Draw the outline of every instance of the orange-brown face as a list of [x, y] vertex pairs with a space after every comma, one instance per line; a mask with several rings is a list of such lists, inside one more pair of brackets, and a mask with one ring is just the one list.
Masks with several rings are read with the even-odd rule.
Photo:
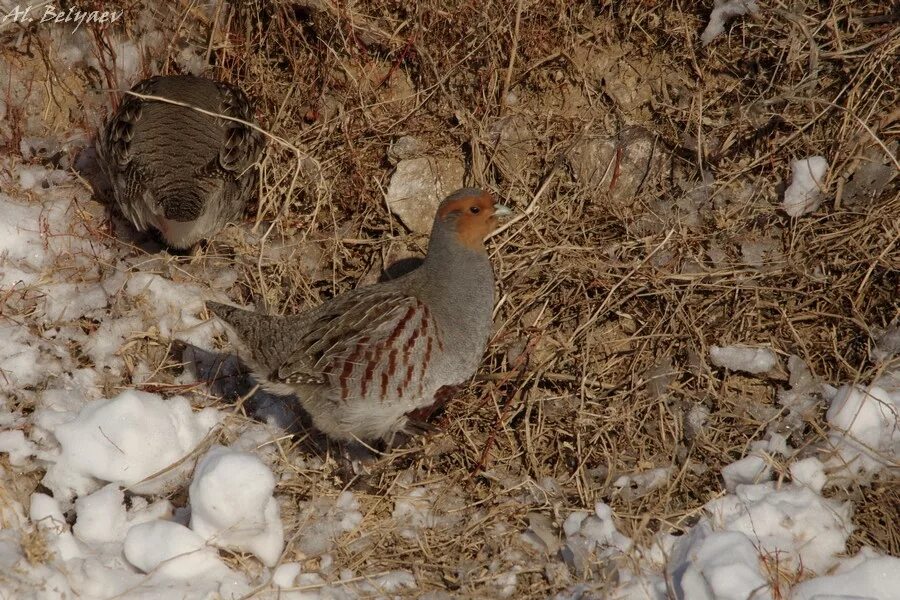
[[497, 226], [497, 212], [496, 203], [492, 195], [488, 192], [480, 190], [464, 190], [451, 195], [442, 203], [438, 211], [438, 219], [445, 221], [449, 219], [455, 219], [456, 232], [462, 244], [476, 250], [484, 250], [484, 238]]

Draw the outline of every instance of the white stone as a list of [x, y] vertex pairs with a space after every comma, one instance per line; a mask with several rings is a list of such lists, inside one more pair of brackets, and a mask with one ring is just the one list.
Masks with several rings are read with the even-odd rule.
[[405, 226], [416, 233], [426, 234], [430, 232], [438, 205], [450, 193], [462, 187], [463, 183], [464, 167], [460, 160], [448, 158], [421, 157], [399, 161], [389, 185], [386, 196], [386, 202], [392, 213], [399, 217]]

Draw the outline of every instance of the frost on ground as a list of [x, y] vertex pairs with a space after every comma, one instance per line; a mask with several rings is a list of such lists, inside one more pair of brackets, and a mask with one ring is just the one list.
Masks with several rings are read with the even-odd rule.
[[713, 346], [710, 349], [710, 359], [715, 366], [726, 368], [733, 371], [741, 371], [753, 374], [764, 373], [774, 368], [777, 364], [777, 357], [771, 349], [736, 346], [725, 347]]
[[[820, 599], [836, 596], [888, 600], [900, 589], [900, 559], [854, 540], [866, 494], [881, 481], [895, 482], [900, 451], [897, 307], [870, 290], [895, 284], [894, 228], [878, 229], [878, 211], [897, 206], [878, 199], [895, 178], [894, 159], [880, 147], [847, 144], [816, 129], [833, 116], [807, 95], [828, 84], [825, 64], [841, 53], [825, 43], [807, 80], [807, 60], [793, 59], [809, 44], [800, 23], [820, 42], [824, 29], [805, 21], [772, 17], [795, 35], [762, 45], [793, 60], [754, 80], [751, 89], [798, 94], [814, 113], [800, 120], [792, 100], [754, 96], [710, 55], [734, 49], [765, 26], [735, 24], [727, 44], [720, 40], [673, 70], [665, 45], [619, 40], [625, 30], [658, 36], [653, 19], [666, 26], [665, 39], [694, 46], [703, 17], [670, 7], [647, 12], [645, 5], [617, 2], [615, 12], [633, 10], [625, 26], [605, 12], [578, 30], [590, 3], [531, 3], [521, 16], [518, 35], [507, 10], [482, 40], [457, 31], [438, 53], [422, 41], [441, 27], [434, 23], [415, 32], [350, 20], [376, 15], [384, 8], [366, 3], [333, 23], [329, 3], [307, 3], [284, 14], [314, 13], [290, 42], [322, 36], [321, 23], [353, 43], [319, 48], [327, 59], [340, 57], [339, 65], [309, 62], [312, 76], [267, 47], [254, 56], [213, 58], [228, 78], [251, 83], [253, 95], [269, 95], [271, 119], [305, 103], [299, 121], [267, 122], [298, 143], [322, 144], [310, 151], [329, 172], [319, 196], [298, 185], [288, 203], [276, 193], [258, 206], [263, 228], [249, 233], [249, 222], [222, 233], [234, 246], [212, 246], [199, 257], [173, 257], [112, 219], [73, 170], [110, 102], [107, 78], [125, 88], [160, 67], [146, 57], [168, 55], [171, 69], [202, 74], [208, 57], [238, 50], [250, 37], [230, 30], [190, 36], [165, 29], [164, 18], [135, 3], [128, 35], [102, 30], [102, 40], [116, 50], [108, 57], [94, 45], [94, 30], [0, 25], [3, 41], [20, 47], [0, 60], [0, 598], [434, 598]], [[439, 195], [462, 183], [494, 186], [520, 208], [534, 209], [491, 244], [499, 281], [496, 336], [465, 401], [452, 403], [437, 433], [364, 461], [338, 463], [341, 450], [290, 428], [292, 411], [275, 397], [255, 394], [234, 359], [222, 359], [218, 323], [207, 318], [203, 301], [251, 299], [262, 307], [268, 289], [286, 310], [380, 277], [387, 255], [418, 256]], [[440, 79], [418, 90], [421, 105], [381, 95], [414, 63], [426, 82], [436, 55]], [[226, 4], [194, 3], [171, 23], [255, 23]], [[758, 2], [716, 2], [701, 41], [705, 45], [724, 32], [729, 19], [758, 12]], [[850, 348], [845, 322], [872, 336], [864, 371], [847, 355], [816, 362], [824, 348]], [[834, 209], [811, 223], [790, 220], [818, 208], [828, 166], [852, 211]], [[554, 41], [556, 7], [547, 21], [531, 21], [546, 7], [567, 6], [572, 48]], [[262, 186], [293, 175], [293, 162], [273, 150]], [[675, 172], [672, 189], [654, 176], [673, 155], [696, 172]], [[798, 160], [779, 209], [776, 187], [792, 155]], [[777, 295], [795, 284], [820, 286], [819, 297]], [[832, 254], [844, 228], [860, 249]], [[465, 3], [459, 23], [498, 3]], [[833, 27], [869, 28], [855, 14], [834, 19]], [[759, 106], [784, 112], [783, 122], [759, 122]], [[311, 231], [301, 242], [275, 237], [278, 229]], [[846, 112], [868, 120], [878, 106], [849, 105]], [[478, 81], [478, 94], [466, 102], [453, 96]], [[304, 277], [287, 277], [279, 266], [300, 263]], [[883, 45], [843, 41], [876, 56]], [[613, 135], [614, 121], [641, 123]], [[503, 98], [503, 106], [478, 104], [478, 98]], [[511, 62], [508, 40], [523, 37]], [[492, 44], [499, 64], [479, 54]], [[871, 237], [881, 244], [875, 253], [861, 243]], [[265, 21], [275, 39], [277, 14]], [[868, 124], [881, 131], [897, 121]]]
[[782, 206], [786, 213], [792, 217], [798, 217], [816, 210], [821, 202], [821, 193], [825, 175], [828, 168], [827, 160], [820, 156], [814, 156], [810, 158], [792, 161], [792, 178], [791, 183], [785, 191]]
[[726, 23], [735, 17], [750, 13], [752, 14], [758, 12], [759, 8], [758, 4], [753, 0], [716, 0], [714, 8], [710, 14], [709, 21], [701, 36], [701, 42], [705, 45], [710, 44], [715, 38], [724, 33]]
[[[590, 564], [628, 555], [640, 568], [619, 570], [623, 583], [611, 598], [668, 598], [666, 578], [673, 583], [675, 596], [681, 599], [812, 598], [819, 593], [852, 594], [854, 598], [891, 599], [900, 587], [900, 558], [879, 555], [867, 548], [852, 557], [845, 557], [846, 543], [852, 529], [852, 506], [823, 497], [825, 482], [872, 472], [889, 465], [873, 460], [872, 456], [895, 456], [900, 440], [897, 425], [900, 408], [900, 386], [890, 392], [878, 387], [845, 386], [833, 394], [829, 415], [856, 415], [844, 421], [837, 417], [828, 419], [835, 428], [829, 437], [834, 447], [823, 449], [822, 456], [794, 460], [790, 465], [791, 482], [768, 481], [772, 474], [766, 463], [775, 459], [763, 451], [778, 446], [782, 455], [790, 453], [782, 438], [760, 443], [754, 453], [722, 470], [729, 493], [704, 505], [700, 520], [685, 536], [658, 535], [652, 547], [632, 549], [633, 543], [613, 528], [607, 505], [597, 504], [595, 517], [577, 511], [570, 514], [563, 526], [565, 541], [561, 555], [581, 572]], [[787, 572], [805, 572], [813, 577], [789, 590], [782, 588], [770, 571], [774, 566]], [[581, 584], [556, 598], [579, 598], [592, 587]]]

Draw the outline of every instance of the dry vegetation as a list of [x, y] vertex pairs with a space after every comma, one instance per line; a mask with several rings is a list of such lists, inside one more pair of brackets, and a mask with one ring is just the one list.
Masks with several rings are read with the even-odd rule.
[[[896, 181], [862, 186], [860, 168], [875, 161], [894, 167], [900, 123], [896, 70], [900, 25], [888, 2], [768, 3], [757, 16], [737, 20], [707, 49], [698, 41], [712, 2], [429, 2], [246, 1], [208, 15], [181, 1], [157, 18], [178, 32], [172, 43], [207, 47], [212, 75], [240, 83], [257, 102], [259, 120], [273, 138], [264, 161], [259, 203], [243, 231], [230, 231], [191, 264], [238, 263], [243, 274], [231, 291], [231, 299], [290, 313], [378, 277], [392, 261], [423, 252], [426, 238], [409, 234], [384, 205], [391, 174], [390, 145], [406, 134], [426, 143], [429, 156], [456, 157], [465, 163], [466, 183], [492, 189], [525, 215], [490, 243], [500, 289], [495, 334], [478, 376], [438, 418], [439, 431], [380, 456], [359, 475], [348, 475], [331, 459], [318, 468], [298, 467], [298, 457], [337, 452], [302, 435], [278, 440], [286, 479], [279, 486], [288, 535], [304, 535], [299, 501], [356, 491], [365, 517], [361, 528], [340, 541], [334, 561], [363, 574], [410, 567], [423, 590], [446, 589], [465, 596], [490, 594], [492, 578], [529, 554], [535, 567], [520, 572], [517, 597], [543, 597], [569, 581], [519, 538], [535, 512], [560, 522], [573, 509], [608, 501], [623, 532], [646, 544], [657, 530], [677, 531], [694, 523], [703, 504], [722, 493], [720, 468], [747, 453], [750, 441], [778, 429], [802, 455], [822, 447], [825, 404], [799, 428], [783, 432], [775, 393], [786, 384], [786, 371], [759, 377], [728, 373], [708, 364], [710, 344], [761, 344], [803, 359], [817, 376], [830, 383], [868, 381], [878, 373], [869, 351], [880, 330], [898, 318], [900, 291], [900, 200]], [[852, 550], [863, 543], [900, 555], [897, 479], [885, 477], [872, 484], [828, 491], [857, 505]], [[792, 222], [777, 206], [793, 160], [818, 153], [830, 160], [826, 198], [817, 212]], [[438, 513], [454, 516], [453, 524], [423, 531], [417, 541], [400, 537], [390, 518], [392, 499], [414, 482], [432, 488]], [[641, 495], [612, 485], [622, 475], [672, 466], [663, 485]], [[701, 404], [709, 414], [703, 427], [691, 427], [687, 416]]]

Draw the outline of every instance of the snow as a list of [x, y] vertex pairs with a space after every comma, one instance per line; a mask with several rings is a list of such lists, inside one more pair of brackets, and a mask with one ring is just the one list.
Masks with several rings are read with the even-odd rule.
[[143, 298], [147, 309], [156, 318], [161, 335], [184, 341], [200, 347], [211, 347], [218, 326], [214, 320], [202, 320], [196, 315], [204, 307], [204, 294], [198, 286], [174, 282], [153, 273], [135, 273], [128, 280], [124, 291], [130, 296]]
[[701, 35], [701, 41], [705, 47], [725, 31], [725, 23], [735, 17], [749, 14], [756, 14], [760, 8], [755, 0], [716, 0], [715, 5], [710, 15], [709, 22]]
[[751, 539], [742, 533], [731, 531], [713, 532], [708, 522], [703, 522], [693, 528], [688, 536], [679, 543], [672, 556], [672, 581], [674, 585], [676, 598], [687, 600], [744, 600], [751, 598], [762, 600], [772, 600], [772, 595], [765, 592], [768, 582], [762, 570], [758, 551]]
[[739, 484], [749, 484], [767, 480], [771, 477], [771, 470], [765, 457], [757, 454], [752, 454], [726, 466], [722, 470], [722, 474], [725, 484], [726, 490], [733, 492]]
[[92, 491], [103, 481], [124, 484], [137, 493], [158, 494], [178, 486], [191, 471], [191, 462], [176, 464], [195, 448], [218, 421], [219, 415], [213, 408], [194, 413], [187, 399], [179, 396], [164, 400], [160, 395], [128, 389], [112, 399], [88, 402], [72, 419], [61, 423], [55, 422], [58, 415], [46, 410], [39, 411], [35, 418], [36, 424], [44, 427], [59, 442], [60, 453], [42, 481], [58, 497], [67, 497]]
[[[107, 234], [105, 213], [85, 184], [70, 173], [77, 153], [89, 143], [108, 110], [108, 94], [86, 93], [66, 133], [31, 108], [52, 104], [46, 86], [33, 86], [33, 72], [1, 66], [6, 93], [0, 111], [14, 105], [23, 117], [16, 123], [20, 137], [6, 141], [13, 150], [0, 158], [0, 287], [4, 317], [0, 323], [0, 560], [0, 598], [239, 598], [269, 579], [268, 569], [248, 556], [243, 562], [257, 564], [257, 569], [232, 570], [220, 556], [216, 545], [255, 553], [269, 565], [281, 555], [283, 533], [274, 496], [275, 478], [259, 458], [273, 452], [259, 447], [284, 432], [265, 429], [234, 439], [243, 445], [255, 438], [252, 454], [219, 448], [206, 453], [208, 437], [225, 417], [215, 408], [195, 408], [196, 397], [142, 391], [136, 386], [153, 379], [160, 367], [130, 347], [181, 340], [211, 349], [217, 324], [200, 319], [205, 299], [220, 294], [237, 280], [237, 272], [224, 262], [214, 265], [177, 264], [163, 254], [153, 255]], [[156, 55], [170, 43], [151, 10], [133, 15], [139, 41], [126, 40], [115, 28], [103, 34], [115, 50], [116, 64], [101, 64], [90, 33], [62, 27], [37, 28], [50, 61], [67, 69], [81, 64], [112, 76], [113, 84], [128, 88], [147, 72], [144, 57]], [[199, 67], [204, 48], [188, 52], [180, 45], [172, 49], [180, 62], [192, 70]], [[193, 478], [191, 504], [175, 506], [167, 495], [186, 488]], [[222, 514], [213, 503], [216, 498], [241, 499]], [[362, 513], [344, 510], [340, 517], [358, 525]], [[193, 374], [186, 368], [176, 383], [194, 383]], [[319, 543], [332, 545], [335, 530], [327, 529]], [[221, 529], [231, 515], [234, 527]], [[194, 470], [205, 451], [206, 461]]]
[[121, 371], [124, 366], [124, 362], [117, 352], [133, 332], [141, 330], [143, 322], [139, 316], [116, 318], [108, 318], [102, 321], [93, 335], [86, 339], [83, 348], [94, 364], [97, 369]]
[[898, 590], [900, 590], [900, 558], [883, 556], [864, 550], [858, 556], [848, 560], [837, 568], [834, 574], [821, 577], [802, 582], [793, 588], [790, 600], [821, 600], [842, 598], [842, 600], [861, 599], [872, 599], [887, 600], [898, 597]]
[[267, 566], [274, 566], [281, 555], [284, 539], [278, 504], [272, 495], [275, 485], [275, 479], [270, 469], [254, 453], [235, 451], [219, 446], [211, 449], [200, 461], [189, 489], [191, 505], [191, 528], [211, 544], [219, 547], [252, 552]]
[[798, 461], [790, 465], [789, 469], [793, 482], [806, 487], [817, 493], [821, 493], [824, 486], [827, 481], [824, 464], [817, 457], [809, 457]]
[[[24, 267], [36, 270], [42, 266], [44, 257], [38, 225], [41, 221], [42, 207], [38, 205], [20, 203], [0, 192], [0, 211], [5, 216], [0, 223], [0, 266], [4, 267], [0, 273], [0, 282], [4, 287], [13, 285], [22, 280], [12, 273], [25, 273], [17, 269]], [[10, 266], [18, 268], [12, 272], [8, 271]]]
[[[663, 549], [674, 541], [671, 550], [666, 552], [668, 573], [675, 587], [676, 597], [686, 599], [771, 599], [778, 596], [772, 592], [770, 577], [764, 566], [766, 561], [777, 561], [780, 569], [825, 574], [832, 569], [841, 570], [846, 562], [856, 560], [840, 558], [852, 528], [849, 506], [820, 496], [824, 475], [822, 463], [813, 457], [793, 463], [794, 482], [780, 485], [773, 482], [739, 485], [735, 491], [705, 504], [703, 517], [686, 535], [679, 538], [664, 535], [659, 541]], [[663, 592], [648, 597], [664, 598]], [[890, 596], [875, 596], [887, 600]], [[881, 560], [876, 555], [871, 560]]]
[[890, 392], [876, 385], [867, 387], [856, 384], [848, 384], [840, 387], [833, 396], [825, 418], [832, 429], [828, 436], [835, 453], [828, 459], [828, 465], [842, 471], [850, 477], [870, 476], [884, 467], [895, 462], [895, 457], [900, 446], [900, 428], [897, 423], [900, 418], [900, 389]]
[[0, 535], [0, 561], [18, 571], [21, 588], [9, 587], [12, 583], [0, 585], [4, 594], [18, 588], [22, 592], [34, 586], [29, 580], [51, 586], [60, 594], [91, 598], [108, 598], [128, 592], [130, 597], [164, 598], [169, 597], [204, 598], [213, 593], [225, 598], [241, 597], [251, 589], [245, 576], [230, 569], [200, 534], [170, 519], [174, 508], [166, 499], [150, 502], [139, 496], [132, 497], [131, 508], [126, 508], [124, 490], [117, 484], [109, 484], [90, 494], [80, 496], [74, 501], [75, 525], [69, 529], [58, 499], [39, 492], [31, 495], [29, 517], [43, 532], [53, 559], [48, 565], [33, 566], [19, 553], [3, 547]]
[[113, 543], [121, 539], [127, 530], [127, 519], [122, 488], [117, 484], [110, 484], [93, 493], [79, 498], [75, 501], [75, 510], [78, 518], [73, 528], [73, 534], [80, 540], [88, 544]]
[[62, 283], [44, 286], [46, 293], [44, 297], [43, 316], [50, 322], [69, 321], [86, 317], [91, 318], [102, 314], [102, 310], [108, 306], [108, 292], [99, 284], [70, 284]]
[[798, 217], [816, 210], [819, 206], [822, 186], [828, 167], [828, 161], [823, 156], [815, 156], [804, 159], [792, 161], [792, 182], [785, 191], [782, 206], [786, 213], [792, 217]]
[[[896, 456], [900, 391], [895, 372], [888, 371], [873, 385], [847, 384], [835, 390], [817, 380], [798, 357], [790, 357], [790, 388], [780, 394], [786, 406], [822, 402], [822, 397], [831, 398], [828, 414], [830, 448], [824, 446], [817, 456], [797, 457], [784, 436], [770, 430], [767, 439], [752, 442], [748, 455], [726, 466], [722, 473], [727, 493], [704, 504], [699, 521], [680, 537], [660, 532], [650, 546], [640, 547], [617, 531], [610, 507], [598, 503], [594, 516], [584, 511], [571, 511], [561, 524], [563, 546], [560, 556], [574, 573], [584, 574], [619, 557], [628, 557], [627, 567], [618, 567], [619, 586], [608, 598], [662, 600], [673, 595], [684, 600], [771, 599], [779, 597], [807, 600], [837, 597], [885, 600], [895, 599], [900, 577], [900, 559], [883, 556], [866, 547], [854, 556], [845, 557], [847, 541], [853, 529], [851, 504], [822, 496], [824, 488], [843, 477], [868, 477], [890, 466], [883, 457]], [[804, 581], [789, 589], [783, 582], [776, 591], [767, 564], [776, 564], [781, 572], [805, 573]], [[607, 588], [593, 586], [589, 580], [555, 596], [561, 599], [575, 598]], [[535, 540], [541, 530], [552, 543], [552, 525], [531, 517], [529, 531]], [[771, 481], [775, 464], [786, 462], [790, 480]]]
[[175, 579], [210, 578], [228, 575], [229, 569], [219, 558], [215, 550], [207, 546], [203, 537], [190, 529], [172, 521], [156, 520], [132, 527], [125, 538], [124, 545], [124, 554], [129, 563], [145, 573], [157, 572], [157, 574]]
[[765, 348], [758, 348], [743, 346], [731, 346], [723, 347], [712, 345], [710, 349], [710, 359], [715, 366], [725, 368], [732, 371], [741, 371], [753, 374], [765, 373], [773, 369], [778, 363], [776, 355], [772, 350]]
[[[310, 497], [290, 507], [290, 522], [301, 524], [287, 546], [282, 516], [283, 484], [269, 466], [283, 449], [273, 441], [285, 432], [269, 425], [235, 425], [231, 416], [203, 405], [206, 388], [186, 369], [175, 384], [198, 383], [199, 393], [189, 396], [140, 390], [159, 367], [129, 353], [131, 344], [179, 341], [211, 349], [219, 324], [201, 319], [205, 299], [219, 297], [238, 280], [234, 268], [174, 266], [109, 237], [92, 194], [70, 173], [76, 150], [89, 143], [90, 131], [76, 122], [64, 133], [49, 133], [41, 113], [29, 113], [20, 121], [21, 136], [10, 147], [21, 156], [0, 156], [0, 286], [5, 307], [0, 332], [0, 598], [204, 598], [277, 597], [286, 599], [427, 596], [417, 574], [428, 563], [400, 564], [387, 572], [365, 573], [356, 557], [383, 550], [381, 532], [370, 527], [371, 505], [361, 491], [348, 490]], [[533, 480], [485, 479], [510, 491], [502, 501], [530, 506], [524, 538], [536, 559], [519, 550], [511, 566], [497, 559], [475, 576], [490, 580], [493, 597], [518, 597], [536, 571], [570, 587], [556, 597], [669, 598], [669, 592], [682, 599], [848, 598], [893, 599], [900, 588], [900, 560], [865, 549], [846, 557], [853, 506], [834, 499], [832, 488], [849, 480], [859, 485], [895, 467], [900, 443], [900, 373], [891, 361], [900, 347], [897, 324], [875, 328], [876, 380], [823, 382], [798, 356], [786, 354], [790, 381], [775, 396], [780, 418], [721, 470], [722, 489], [701, 507], [695, 505], [682, 535], [660, 532], [650, 541], [621, 533], [613, 509], [602, 501], [581, 506], [544, 472]], [[429, 545], [480, 508], [410, 470], [397, 478], [376, 512], [390, 512], [397, 535]], [[392, 210], [403, 218], [404, 187], [426, 187], [429, 201], [458, 176], [458, 161], [419, 156], [423, 150], [402, 137], [391, 150], [399, 164], [387, 190]], [[145, 60], [170, 44], [150, 11], [134, 15], [138, 42], [105, 32], [116, 53], [112, 80], [127, 88], [151, 69]], [[793, 218], [817, 209], [829, 164], [822, 156], [795, 161], [782, 208]], [[712, 346], [709, 360], [717, 367], [754, 374], [770, 373], [780, 365], [776, 351], [766, 347]], [[69, 68], [82, 64], [104, 74], [87, 32], [55, 28], [47, 34], [52, 60]], [[636, 499], [670, 483], [682, 467], [656, 463], [614, 476], [611, 497]], [[7, 106], [47, 106], [30, 74], [11, 70], [0, 110], [7, 117]], [[717, 1], [701, 39], [708, 45], [733, 17], [759, 12], [757, 1]], [[826, 409], [827, 445], [793, 450], [786, 440]], [[740, 246], [745, 264], [761, 269], [778, 259], [769, 238], [747, 239]], [[685, 413], [687, 437], [702, 436], [715, 400], [698, 399]], [[671, 363], [661, 359], [649, 372], [649, 391], [667, 401], [674, 381]], [[170, 56], [187, 72], [203, 71], [205, 48], [174, 46]], [[85, 122], [96, 128], [109, 104], [105, 94], [84, 95]], [[297, 473], [325, 473], [321, 457], [291, 457]], [[298, 260], [315, 262], [323, 251], [311, 241]], [[43, 471], [42, 485], [11, 496], [24, 483]], [[428, 223], [404, 222], [415, 231], [428, 231]], [[422, 179], [422, 165], [436, 172]], [[772, 562], [788, 577], [773, 575]]]
[[591, 556], [595, 554], [601, 560], [628, 552], [633, 546], [632, 540], [620, 533], [616, 528], [612, 518], [612, 510], [606, 503], [597, 502], [592, 515], [584, 512], [574, 512], [567, 517], [563, 525], [566, 540], [561, 553], [565, 562], [579, 574], [587, 570]]
[[[0, 508], [0, 517], [14, 528], [0, 531], [0, 568], [18, 573], [16, 580], [0, 581], [0, 594], [24, 598], [39, 586], [56, 596], [166, 598], [240, 597], [265, 584], [288, 599], [419, 593], [416, 574], [409, 570], [356, 574], [336, 558], [372, 547], [360, 499], [351, 490], [302, 502], [293, 518], [303, 524], [290, 547], [297, 557], [319, 557], [316, 571], [305, 560], [277, 565], [285, 546], [276, 479], [267, 465], [281, 430], [262, 424], [231, 436], [229, 448], [201, 446], [224, 416], [212, 408], [196, 410], [186, 396], [165, 396], [133, 388], [153, 375], [152, 365], [127, 361], [122, 350], [144, 331], [210, 348], [217, 324], [199, 319], [204, 298], [233, 284], [236, 276], [227, 269], [209, 274], [210, 287], [176, 278], [156, 261], [139, 262], [91, 239], [74, 201], [87, 202], [71, 181], [49, 168], [27, 168], [24, 176], [30, 201], [0, 193], [0, 206], [10, 216], [2, 224], [0, 275], [12, 308], [29, 313], [34, 322], [11, 320], [0, 323], [0, 425], [0, 448], [13, 468], [46, 468], [42, 490], [31, 494], [24, 506], [14, 502]], [[620, 533], [611, 507], [603, 503], [562, 513], [559, 524], [535, 511], [525, 538], [546, 557], [548, 573], [557, 564], [568, 578], [583, 577], [568, 592], [592, 592], [593, 578], [613, 571], [620, 582], [609, 598], [665, 598], [667, 572], [681, 598], [774, 597], [765, 561], [777, 557], [784, 570], [804, 571], [805, 580], [781, 596], [806, 599], [832, 592], [880, 598], [895, 586], [897, 560], [867, 551], [842, 559], [851, 528], [851, 506], [823, 497], [823, 490], [841, 478], [866, 480], [887, 467], [897, 448], [898, 376], [885, 368], [877, 381], [829, 386], [817, 378], [797, 355], [786, 360], [791, 379], [776, 395], [789, 430], [826, 406], [829, 446], [814, 456], [799, 457], [773, 428], [722, 470], [723, 494], [702, 507], [698, 522], [682, 537], [661, 533], [646, 547]], [[445, 487], [419, 483], [414, 471], [399, 476], [390, 509], [398, 535], [427, 542], [427, 530], [453, 528], [462, 518], [466, 502], [453, 500]], [[709, 360], [715, 365], [752, 374], [776, 370], [779, 358], [769, 347], [712, 347]], [[678, 473], [669, 465], [656, 465], [615, 477], [614, 494], [633, 499], [664, 485]], [[31, 564], [21, 549], [21, 532], [33, 525], [43, 534], [50, 554], [45, 564]], [[524, 577], [519, 567], [490, 570], [495, 597], [516, 597]], [[541, 503], [561, 498], [557, 480], [546, 477], [520, 488], [522, 501]], [[252, 554], [259, 559], [256, 570], [240, 571], [226, 563], [217, 548]], [[691, 436], [702, 435], [710, 409], [698, 402], [686, 414]], [[2, 394], [20, 394], [34, 404], [34, 412], [25, 418]], [[176, 507], [164, 495], [173, 489], [189, 487], [188, 505]], [[322, 468], [313, 456], [296, 468]], [[771, 480], [782, 465], [791, 477]], [[74, 343], [82, 349], [78, 360], [69, 349]], [[195, 381], [187, 370], [178, 382]], [[86, 332], [80, 321], [93, 322]], [[100, 259], [112, 269], [96, 267]]]
[[26, 463], [27, 458], [34, 455], [37, 450], [37, 446], [30, 440], [26, 438], [24, 432], [20, 430], [10, 430], [6, 431], [0, 431], [0, 453], [7, 453], [10, 465], [15, 466], [20, 466]]
[[288, 588], [293, 586], [296, 579], [302, 569], [301, 564], [294, 562], [288, 562], [280, 564], [274, 571], [272, 577], [273, 584], [280, 588]]
[[753, 540], [760, 553], [779, 557], [781, 564], [798, 569], [802, 567], [816, 573], [823, 573], [837, 562], [836, 556], [844, 550], [844, 545], [852, 529], [850, 506], [823, 497], [809, 488], [795, 484], [778, 486], [773, 481], [759, 484], [738, 486], [736, 492], [710, 502], [704, 507], [712, 524], [718, 529], [741, 532]]
[[66, 561], [83, 556], [83, 549], [69, 530], [59, 504], [54, 498], [42, 493], [34, 493], [31, 497], [29, 516], [31, 522], [35, 524], [47, 535], [49, 543], [61, 560]]

